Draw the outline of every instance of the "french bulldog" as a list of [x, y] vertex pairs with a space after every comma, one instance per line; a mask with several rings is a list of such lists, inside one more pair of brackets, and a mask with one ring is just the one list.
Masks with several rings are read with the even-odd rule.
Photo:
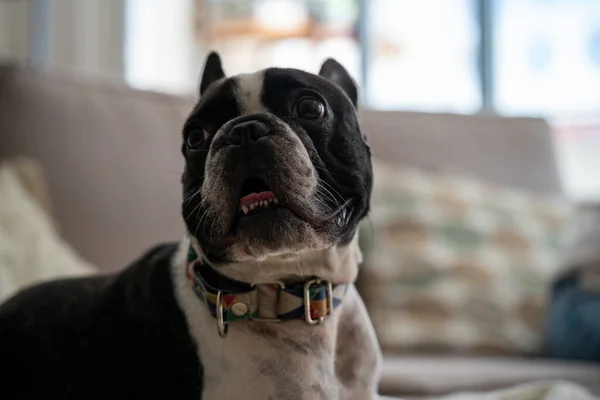
[[372, 182], [370, 150], [357, 118], [357, 86], [344, 68], [332, 58], [324, 62], [318, 75], [294, 69], [271, 68], [226, 78], [219, 55], [211, 53], [206, 60], [199, 90], [200, 98], [183, 127], [182, 151], [184, 158], [182, 215], [189, 234], [181, 242], [156, 246], [119, 274], [54, 281], [25, 289], [0, 307], [0, 363], [3, 369], [1, 394], [20, 398], [69, 399], [143, 398], [163, 396], [176, 399], [249, 400], [376, 399], [382, 355], [364, 305], [353, 284], [362, 258], [358, 243], [358, 224], [368, 214]]

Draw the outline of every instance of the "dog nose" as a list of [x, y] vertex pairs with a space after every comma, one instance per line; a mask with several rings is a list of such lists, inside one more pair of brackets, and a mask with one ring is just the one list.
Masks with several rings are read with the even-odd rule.
[[269, 126], [259, 121], [253, 120], [240, 123], [233, 127], [228, 133], [226, 139], [228, 144], [238, 145], [243, 142], [258, 141], [259, 139], [269, 135], [270, 131]]

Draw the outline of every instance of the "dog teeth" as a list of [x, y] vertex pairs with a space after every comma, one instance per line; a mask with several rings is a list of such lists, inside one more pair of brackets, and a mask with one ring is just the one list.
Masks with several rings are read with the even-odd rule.
[[276, 205], [280, 204], [279, 198], [270, 198], [263, 200], [258, 200], [252, 203], [248, 204], [241, 205], [240, 208], [244, 215], [246, 215], [252, 211], [260, 208], [263, 209], [268, 209], [272, 208]]

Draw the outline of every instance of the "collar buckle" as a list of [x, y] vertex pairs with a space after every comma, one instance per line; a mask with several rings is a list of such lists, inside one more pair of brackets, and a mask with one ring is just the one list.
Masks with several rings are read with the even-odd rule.
[[325, 315], [321, 315], [317, 318], [312, 318], [311, 311], [311, 301], [310, 290], [311, 286], [316, 285], [320, 285], [323, 281], [319, 279], [314, 279], [307, 281], [304, 285], [304, 310], [305, 322], [310, 325], [318, 325], [320, 324], [331, 315], [334, 309], [333, 294], [332, 282], [326, 282], [327, 304], [327, 309]]
[[227, 337], [228, 327], [224, 320], [222, 300], [222, 291], [218, 291], [216, 298], [216, 309], [217, 329], [220, 337], [223, 338]]

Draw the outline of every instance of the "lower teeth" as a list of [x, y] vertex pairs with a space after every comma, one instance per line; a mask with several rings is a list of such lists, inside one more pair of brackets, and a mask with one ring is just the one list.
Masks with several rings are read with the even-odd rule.
[[255, 205], [250, 206], [247, 212], [244, 212], [244, 214], [252, 214], [256, 212], [274, 209], [275, 208], [277, 208], [277, 204], [267, 201], [263, 201]]

